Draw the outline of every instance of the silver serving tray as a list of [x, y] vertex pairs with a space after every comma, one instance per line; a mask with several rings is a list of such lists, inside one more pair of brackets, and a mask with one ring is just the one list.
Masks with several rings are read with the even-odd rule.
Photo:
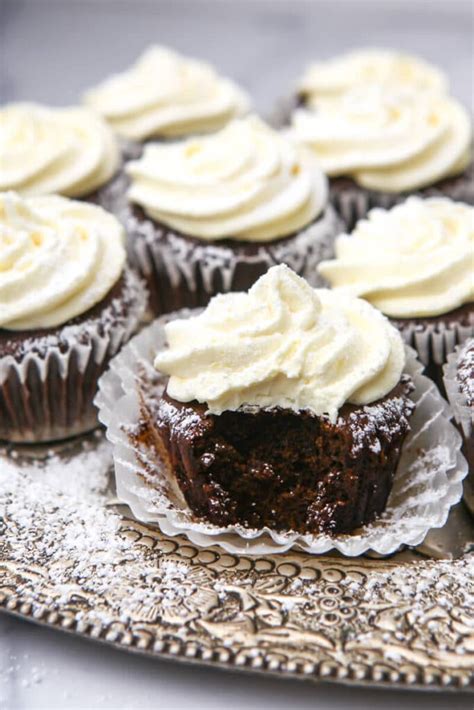
[[[407, 688], [467, 690], [474, 688], [474, 540], [472, 520], [463, 503], [454, 508], [444, 530], [432, 532], [418, 549], [401, 551], [389, 559], [360, 558], [346, 559], [336, 555], [314, 556], [293, 552], [282, 555], [257, 557], [230, 555], [216, 547], [201, 550], [182, 537], [166, 538], [157, 529], [139, 524], [114, 500], [113, 488], [90, 493], [90, 509], [100, 511], [102, 527], [109, 520], [118, 522], [110, 535], [111, 555], [82, 548], [79, 564], [73, 540], [79, 522], [71, 495], [63, 499], [72, 520], [68, 520], [54, 495], [49, 503], [44, 495], [37, 508], [26, 487], [14, 485], [15, 472], [38, 466], [32, 483], [41, 485], [41, 476], [51, 476], [53, 455], [55, 470], [65, 477], [77, 475], [79, 457], [88, 452], [87, 466], [94, 465], [94, 452], [106, 448], [103, 438], [97, 434], [50, 449], [45, 447], [0, 449], [0, 545], [0, 609], [31, 621], [67, 631], [130, 651], [230, 669], [360, 685]], [[91, 528], [88, 512], [84, 530]], [[17, 514], [24, 502], [25, 512]]]

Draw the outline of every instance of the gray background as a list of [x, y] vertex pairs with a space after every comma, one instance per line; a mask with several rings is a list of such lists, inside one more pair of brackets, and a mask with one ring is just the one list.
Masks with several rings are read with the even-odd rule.
[[[131, 63], [147, 43], [159, 42], [215, 62], [223, 73], [233, 76], [251, 92], [259, 111], [268, 112], [277, 98], [285, 94], [311, 57], [323, 57], [362, 45], [387, 46], [417, 52], [443, 67], [451, 77], [453, 94], [472, 105], [473, 18], [470, 1], [458, 0], [374, 0], [254, 1], [164, 0], [0, 0], [0, 100], [35, 100], [55, 104], [75, 103], [83, 89]], [[472, 708], [472, 696], [376, 691], [225, 674], [218, 671], [168, 664], [131, 656], [0, 615], [0, 706], [6, 710], [30, 709], [103, 708], [134, 710], [205, 708], [211, 710], [310, 708], [321, 710], [364, 710], [369, 706], [378, 710]]]
[[57, 104], [76, 103], [82, 91], [111, 73], [127, 67], [147, 44], [154, 42], [168, 44], [185, 53], [208, 59], [247, 88], [254, 98], [258, 110], [267, 112], [276, 98], [284, 94], [312, 57], [323, 57], [363, 45], [387, 46], [417, 52], [443, 67], [450, 75], [453, 93], [472, 106], [473, 19], [471, 2], [464, 0], [281, 0], [213, 0], [0, 0], [0, 96], [2, 100], [25, 99]]

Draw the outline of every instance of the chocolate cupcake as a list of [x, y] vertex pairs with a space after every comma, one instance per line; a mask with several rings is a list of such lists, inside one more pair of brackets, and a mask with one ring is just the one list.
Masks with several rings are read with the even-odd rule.
[[472, 133], [470, 116], [463, 106], [445, 93], [446, 83], [439, 71], [418, 59], [388, 52], [368, 52], [351, 54], [310, 68], [300, 85], [299, 106], [293, 111], [291, 119], [291, 135], [312, 149], [329, 177], [331, 198], [349, 229], [373, 207], [390, 207], [414, 192], [423, 196], [442, 195], [474, 205], [474, 169], [471, 150]]
[[448, 91], [448, 79], [440, 69], [418, 56], [387, 49], [367, 48], [356, 50], [325, 60], [314, 62], [308, 67], [298, 84], [297, 91], [299, 101], [311, 107], [317, 104], [318, 99], [343, 94], [355, 87], [373, 83], [386, 84], [394, 84], [423, 92], [427, 90], [442, 93]]
[[0, 140], [1, 150], [0, 191], [12, 190], [25, 197], [54, 194], [94, 201], [98, 191], [111, 181], [118, 172], [121, 161], [119, 145], [111, 129], [100, 117], [81, 107], [52, 108], [30, 103], [11, 103], [0, 109]]
[[113, 211], [120, 216], [128, 234], [130, 259], [147, 282], [153, 313], [158, 314], [185, 307], [204, 306], [216, 293], [247, 289], [274, 264], [286, 263], [298, 273], [316, 283], [316, 264], [333, 254], [333, 239], [343, 226], [335, 211], [327, 202], [327, 182], [311, 155], [297, 148], [254, 116], [232, 122], [223, 130], [211, 136], [167, 144], [146, 146], [142, 159], [127, 164], [126, 172], [130, 177], [130, 187], [126, 196], [126, 179], [117, 193]]
[[336, 258], [318, 265], [318, 271], [338, 293], [362, 297], [389, 317], [399, 329], [406, 342], [416, 349], [429, 374], [440, 384], [442, 380], [442, 366], [456, 345], [463, 342], [474, 334], [474, 292], [473, 269], [474, 254], [473, 207], [444, 198], [427, 198], [411, 197], [407, 201], [388, 210], [377, 208], [372, 210], [366, 219], [359, 221], [351, 235], [340, 235], [335, 244]]
[[454, 420], [463, 438], [464, 452], [469, 465], [469, 473], [464, 485], [464, 498], [472, 514], [474, 515], [474, 339], [472, 337], [462, 345], [457, 347], [455, 351], [448, 356], [448, 360], [444, 367], [444, 375], [443, 380], [445, 389], [453, 414]]
[[191, 510], [197, 517], [220, 526], [234, 525], [304, 533], [344, 533], [374, 519], [385, 507], [414, 405], [409, 396], [412, 389], [411, 379], [403, 375], [405, 352], [401, 336], [378, 311], [362, 300], [338, 297], [326, 289], [315, 290], [283, 264], [261, 277], [248, 293], [217, 295], [202, 314], [188, 319], [171, 321], [164, 327], [169, 347], [157, 354], [154, 367], [169, 377], [166, 390], [153, 412], [157, 452], [169, 478], [173, 476]]
[[99, 207], [57, 196], [23, 198], [15, 193], [0, 193], [0, 439], [17, 442], [38, 442], [56, 440], [87, 431], [97, 426], [97, 415], [93, 402], [99, 377], [106, 369], [111, 358], [136, 330], [145, 309], [145, 291], [137, 276], [125, 266], [124, 231], [117, 220]]
[[118, 135], [131, 141], [142, 142], [152, 139], [174, 138], [216, 131], [237, 116], [247, 111], [249, 103], [246, 94], [230, 80], [222, 77], [208, 64], [182, 56], [164, 47], [152, 46], [146, 50], [129, 70], [113, 76], [84, 94], [84, 102], [97, 113], [103, 116]]

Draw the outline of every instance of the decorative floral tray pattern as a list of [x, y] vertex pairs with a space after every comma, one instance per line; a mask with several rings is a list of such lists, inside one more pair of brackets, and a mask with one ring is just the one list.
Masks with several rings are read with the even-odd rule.
[[[437, 532], [421, 551], [402, 552], [388, 560], [298, 554], [255, 557], [229, 554], [217, 548], [197, 548], [181, 537], [166, 538], [157, 530], [125, 517], [129, 512], [117, 506], [110, 484], [110, 448], [100, 435], [49, 452], [43, 449], [0, 450], [0, 609], [33, 620], [134, 651], [234, 669], [359, 684], [456, 690], [474, 688], [474, 556], [469, 538], [473, 528], [465, 512], [455, 511], [454, 536]], [[446, 556], [446, 546], [459, 555], [456, 559], [428, 559], [426, 553]]]

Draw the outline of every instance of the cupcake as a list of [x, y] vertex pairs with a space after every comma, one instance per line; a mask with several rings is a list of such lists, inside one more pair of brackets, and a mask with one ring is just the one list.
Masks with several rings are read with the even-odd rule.
[[208, 64], [182, 56], [163, 47], [151, 46], [128, 71], [113, 76], [84, 94], [85, 104], [104, 117], [115, 131], [125, 139], [142, 142], [152, 139], [188, 136], [218, 130], [233, 118], [248, 111], [248, 100], [244, 92], [230, 80], [222, 77]]
[[62, 108], [52, 108], [30, 103], [11, 103], [0, 109], [0, 191], [14, 191], [26, 198], [54, 193], [95, 202], [98, 189], [104, 187], [118, 171], [120, 163], [120, 153], [118, 143], [111, 129], [102, 119], [86, 109], [78, 107]]
[[142, 283], [125, 265], [124, 232], [118, 221], [99, 207], [58, 196], [22, 197], [15, 192], [0, 193], [0, 439], [17, 442], [36, 442], [56, 440], [90, 430], [97, 425], [97, 415], [93, 403], [98, 379], [107, 367], [109, 361], [136, 329], [145, 308], [145, 297]]
[[428, 373], [441, 383], [441, 366], [457, 344], [464, 341], [474, 333], [474, 208], [466, 204], [452, 201], [448, 198], [428, 198], [413, 197], [389, 210], [376, 208], [370, 211], [367, 218], [359, 221], [351, 235], [344, 234], [337, 238], [335, 246], [336, 258], [319, 264], [318, 271], [339, 294], [362, 297], [389, 317], [399, 329], [406, 342], [416, 349], [422, 362], [428, 367]]
[[[346, 69], [347, 83], [342, 78], [344, 63], [326, 75], [327, 85], [322, 81], [321, 66], [313, 74], [313, 85], [317, 86], [316, 76], [326, 89], [310, 91], [311, 82], [307, 79], [299, 107], [292, 113], [290, 135], [313, 150], [330, 179], [331, 198], [349, 229], [373, 207], [390, 207], [415, 192], [423, 196], [439, 194], [474, 205], [474, 169], [471, 150], [472, 134], [470, 115], [462, 105], [442, 91], [441, 76], [416, 66], [406, 73], [412, 80], [403, 82], [403, 72], [394, 69], [398, 63], [382, 62], [381, 68], [375, 59], [370, 70], [362, 71], [358, 63], [352, 71]], [[333, 76], [335, 89], [329, 91]], [[364, 81], [361, 77], [373, 77]]]
[[154, 366], [168, 380], [150, 415], [157, 455], [168, 479], [174, 480], [195, 517], [219, 526], [238, 525], [304, 533], [344, 533], [370, 521], [384, 510], [413, 410], [411, 379], [404, 375], [405, 352], [401, 336], [382, 314], [362, 300], [337, 296], [327, 289], [314, 290], [284, 264], [272, 268], [245, 293], [216, 295], [201, 314], [168, 322], [165, 326], [168, 347], [157, 353]]
[[470, 338], [462, 345], [457, 347], [455, 351], [448, 356], [448, 360], [444, 367], [444, 385], [454, 418], [463, 438], [464, 452], [469, 465], [469, 474], [464, 485], [464, 498], [472, 514], [474, 514], [474, 339]]
[[367, 48], [349, 52], [330, 59], [312, 63], [298, 83], [298, 102], [310, 107], [317, 106], [318, 99], [342, 94], [355, 87], [372, 83], [393, 84], [418, 90], [428, 90], [446, 92], [448, 88], [447, 78], [442, 71], [420, 57], [387, 49]]
[[159, 314], [185, 307], [204, 306], [216, 293], [248, 289], [270, 266], [285, 262], [298, 273], [315, 282], [317, 278], [316, 264], [333, 254], [333, 238], [343, 227], [334, 209], [328, 205], [326, 180], [311, 154], [296, 147], [255, 117], [236, 120], [212, 136], [146, 146], [142, 159], [127, 164], [126, 172], [130, 180], [127, 202], [125, 185], [114, 209], [126, 226], [131, 260], [147, 282], [153, 312]]

